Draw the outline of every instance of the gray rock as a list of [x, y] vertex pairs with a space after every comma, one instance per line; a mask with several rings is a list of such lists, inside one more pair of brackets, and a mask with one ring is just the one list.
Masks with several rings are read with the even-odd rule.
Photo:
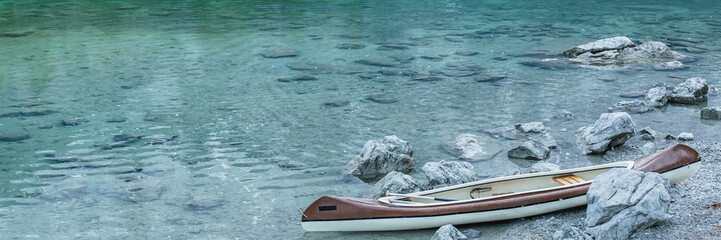
[[275, 49], [270, 49], [265, 51], [261, 53], [262, 56], [268, 58], [274, 58], [293, 57], [298, 56], [298, 52], [292, 49], [282, 48], [277, 48]]
[[517, 146], [508, 151], [508, 157], [511, 158], [529, 159], [536, 160], [541, 160], [545, 159], [549, 157], [550, 152], [547, 146], [536, 141], [530, 140], [529, 141], [525, 141], [521, 143]]
[[593, 238], [589, 235], [580, 229], [572, 226], [573, 227], [567, 227], [560, 230], [557, 230], [553, 235], [553, 240], [593, 240]]
[[466, 237], [471, 238], [480, 238], [481, 232], [477, 230], [473, 229], [468, 229], [464, 231], [463, 232], [463, 233]]
[[346, 99], [339, 98], [337, 99], [331, 99], [324, 102], [324, 106], [331, 107], [342, 107], [350, 104], [350, 101]]
[[642, 139], [645, 140], [651, 141], [654, 140], [657, 133], [657, 132], [649, 127], [645, 127], [637, 132], [640, 134]]
[[139, 135], [135, 135], [127, 133], [120, 133], [122, 134], [114, 135], [113, 137], [113, 141], [118, 142], [126, 142], [131, 143], [136, 142], [142, 138], [143, 137]]
[[694, 139], [694, 135], [691, 133], [687, 132], [683, 132], [679, 134], [677, 138], [682, 141], [690, 141]]
[[459, 159], [477, 161], [490, 159], [503, 150], [497, 140], [485, 135], [461, 134], [455, 138], [442, 144], [442, 147], [450, 154], [459, 158]]
[[708, 119], [721, 120], [721, 107], [706, 107], [701, 110], [701, 119]]
[[375, 94], [369, 95], [365, 98], [367, 99], [377, 103], [386, 104], [394, 103], [398, 101], [399, 100], [389, 94], [383, 93], [378, 93], [380, 94]]
[[672, 92], [669, 98], [669, 102], [688, 104], [694, 104], [706, 101], [709, 88], [707, 84], [705, 79], [697, 77], [692, 77], [681, 83], [676, 86]]
[[544, 162], [539, 162], [532, 165], [529, 172], [531, 173], [546, 172], [552, 171], [556, 171], [560, 170], [560, 167], [557, 165], [552, 163]]
[[656, 147], [654, 143], [650, 142], [648, 142], [643, 145], [640, 150], [644, 155], [648, 155], [654, 152]]
[[621, 112], [640, 113], [644, 113], [652, 110], [652, 108], [646, 102], [637, 100], [632, 100], [634, 101], [623, 101], [615, 103], [613, 106], [609, 107], [608, 111], [615, 112]]
[[515, 125], [516, 134], [524, 137], [529, 140], [535, 141], [543, 145], [549, 149], [557, 149], [557, 143], [555, 139], [551, 136], [548, 130], [542, 122], [530, 122], [528, 123], [520, 123]]
[[392, 171], [387, 174], [380, 180], [371, 188], [369, 197], [374, 199], [379, 198], [385, 196], [387, 191], [394, 193], [410, 193], [424, 190], [423, 186], [416, 180], [412, 177], [408, 175], [396, 171]]
[[585, 53], [591, 53], [593, 54], [605, 51], [612, 50], [618, 50], [629, 47], [635, 47], [635, 44], [627, 37], [614, 37], [612, 38], [607, 38], [584, 44], [575, 47], [567, 50], [563, 52], [563, 55], [568, 58], [573, 58]]
[[478, 180], [473, 167], [470, 163], [454, 161], [442, 161], [438, 162], [427, 162], [422, 168], [423, 172], [431, 186], [448, 185], [452, 185], [475, 181]]
[[432, 240], [451, 240], [464, 239], [468, 239], [467, 237], [452, 225], [451, 224], [447, 224], [442, 226], [436, 231], [436, 232], [431, 239]]
[[15, 128], [7, 130], [0, 132], [0, 142], [13, 142], [20, 141], [28, 139], [32, 138], [31, 137], [28, 132], [21, 128]]
[[413, 149], [409, 143], [394, 136], [387, 136], [381, 140], [370, 140], [366, 142], [360, 154], [352, 159], [344, 168], [344, 173], [352, 175], [364, 180], [371, 180], [382, 176], [392, 171], [397, 171], [407, 173], [413, 170], [415, 166], [413, 159]]
[[677, 140], [677, 137], [672, 135], [668, 133], [664, 136], [664, 138], [665, 140], [670, 141]]
[[649, 102], [647, 103], [652, 107], [661, 107], [666, 106], [668, 101], [668, 96], [669, 98], [670, 94], [666, 89], [665, 87], [656, 87], [651, 89], [646, 93], [646, 95], [645, 99]]
[[667, 213], [671, 198], [669, 192], [670, 184], [662, 175], [652, 172], [646, 173], [624, 168], [614, 168], [596, 177], [590, 187], [587, 194], [588, 203], [586, 219], [587, 231], [597, 239], [627, 239], [632, 234], [670, 218]]
[[673, 51], [667, 46], [663, 43], [655, 41], [649, 41], [642, 44], [637, 47], [630, 48], [626, 48], [620, 51], [618, 58], [622, 60], [631, 61], [646, 59], [671, 60], [676, 59], [682, 59], [686, 57], [682, 54]]
[[613, 147], [621, 145], [634, 135], [635, 129], [635, 125], [630, 115], [624, 112], [618, 112], [614, 113], [603, 113], [597, 121], [592, 125], [579, 128], [575, 133], [577, 140], [578, 147], [586, 154], [599, 153], [603, 153]]

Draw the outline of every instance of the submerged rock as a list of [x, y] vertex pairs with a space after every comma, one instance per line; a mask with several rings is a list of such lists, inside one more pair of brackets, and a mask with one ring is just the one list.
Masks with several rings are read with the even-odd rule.
[[394, 67], [398, 65], [400, 65], [399, 64], [393, 61], [384, 59], [363, 59], [355, 61], [355, 63], [373, 66], [384, 67]]
[[344, 168], [343, 171], [346, 174], [350, 174], [364, 180], [371, 180], [382, 176], [392, 171], [397, 171], [407, 173], [413, 170], [415, 166], [413, 159], [413, 149], [409, 143], [394, 136], [387, 136], [381, 140], [370, 140], [366, 142], [360, 154], [352, 159]]
[[422, 169], [431, 186], [434, 187], [441, 185], [445, 186], [471, 182], [478, 180], [473, 167], [470, 163], [455, 161], [441, 161], [439, 162], [429, 162], [424, 165]]
[[345, 44], [340, 44], [336, 46], [336, 48], [341, 49], [361, 49], [366, 47], [367, 46], [363, 44], [349, 43], [343, 43]]
[[324, 102], [324, 106], [331, 107], [342, 107], [350, 104], [350, 101], [346, 99], [340, 98], [336, 99], [331, 99]]
[[398, 101], [399, 100], [389, 94], [385, 93], [380, 93], [378, 94], [372, 94], [367, 96], [366, 99], [370, 100], [377, 103], [386, 104], [394, 103]]
[[277, 78], [278, 81], [283, 82], [303, 81], [308, 81], [315, 80], [319, 79], [315, 76], [309, 75], [298, 75], [291, 77], [287, 77]]
[[73, 117], [68, 117], [70, 118], [65, 118], [61, 120], [61, 124], [64, 126], [76, 126], [81, 124], [87, 122], [87, 120], [81, 118]]
[[701, 119], [706, 119], [721, 120], [721, 107], [706, 107], [701, 110]]
[[507, 78], [508, 77], [506, 74], [494, 72], [490, 72], [488, 73], [484, 73], [474, 77], [474, 80], [477, 82], [494, 82], [502, 80]]
[[669, 102], [679, 103], [686, 104], [694, 104], [706, 101], [709, 88], [707, 84], [705, 79], [697, 77], [692, 77], [681, 83], [676, 86], [673, 90], [669, 98]]
[[461, 134], [455, 138], [442, 144], [442, 147], [449, 153], [454, 156], [456, 156], [460, 159], [476, 161], [490, 159], [503, 150], [497, 140], [485, 135]]
[[453, 240], [464, 239], [468, 239], [467, 237], [452, 225], [451, 224], [447, 224], [442, 226], [436, 231], [436, 232], [431, 239], [432, 240]]
[[18, 37], [22, 37], [27, 36], [33, 33], [33, 31], [12, 31], [10, 32], [5, 32], [1, 34], [0, 35], [0, 36], [7, 37], [14, 37], [12, 38]]
[[0, 142], [12, 142], [30, 139], [31, 137], [27, 131], [21, 128], [12, 128], [14, 129], [5, 130], [1, 132], [0, 133]]
[[371, 192], [369, 197], [374, 199], [386, 196], [386, 192], [397, 193], [409, 193], [416, 192], [424, 190], [421, 184], [411, 176], [396, 171], [392, 171], [387, 174], [372, 187], [370, 191]]
[[508, 158], [515, 158], [537, 160], [542, 160], [548, 158], [550, 152], [547, 146], [536, 141], [531, 140], [525, 141], [521, 143], [517, 146], [508, 151]]
[[667, 105], [668, 99], [668, 98], [670, 94], [666, 89], [665, 87], [657, 87], [650, 89], [646, 94], [645, 98], [648, 102], [649, 106], [654, 107], [662, 107]]
[[274, 49], [270, 49], [265, 51], [261, 53], [262, 56], [268, 58], [274, 58], [293, 57], [298, 56], [298, 52], [292, 49], [282, 48], [278, 48]]
[[222, 205], [224, 201], [220, 198], [212, 195], [196, 193], [191, 195], [189, 200], [182, 205], [189, 210], [209, 210], [217, 207]]
[[579, 128], [575, 133], [577, 140], [578, 147], [586, 154], [599, 153], [603, 153], [613, 147], [621, 145], [627, 141], [635, 132], [635, 126], [630, 115], [624, 112], [618, 112], [614, 113], [603, 113], [597, 121], [592, 125]]
[[569, 69], [574, 67], [572, 63], [568, 59], [552, 58], [544, 58], [546, 59], [522, 61], [518, 63], [532, 67], [536, 67], [541, 69], [550, 70], [560, 70]]
[[624, 168], [614, 168], [596, 177], [590, 187], [587, 194], [588, 203], [586, 219], [587, 231], [597, 239], [626, 239], [632, 234], [670, 218], [667, 213], [671, 198], [669, 193], [670, 184], [662, 175], [652, 172], [646, 173]]
[[682, 62], [678, 61], [667, 61], [669, 62], [664, 62], [654, 65], [653, 69], [659, 71], [667, 71], [685, 69], [686, 67]]
[[652, 108], [646, 102], [637, 100], [633, 100], [635, 101], [623, 101], [615, 103], [613, 106], [609, 107], [609, 111], [616, 112], [621, 112], [640, 113], [644, 113], [652, 110]]

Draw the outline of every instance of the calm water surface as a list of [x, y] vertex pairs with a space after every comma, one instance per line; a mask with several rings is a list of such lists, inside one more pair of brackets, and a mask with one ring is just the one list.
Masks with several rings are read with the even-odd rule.
[[[144, 1], [0, 1], [0, 133], [27, 133], [25, 140], [0, 142], [0, 238], [73, 239], [77, 238], [152, 239], [341, 238], [430, 238], [434, 230], [381, 233], [324, 234], [303, 233], [299, 211], [321, 195], [364, 196], [370, 184], [342, 182], [338, 171], [370, 140], [393, 134], [412, 143], [418, 166], [430, 161], [455, 159], [440, 147], [443, 142], [463, 133], [482, 134], [492, 129], [522, 122], [544, 121], [560, 145], [548, 161], [566, 168], [596, 164], [605, 160], [578, 154], [573, 131], [591, 123], [613, 103], [627, 99], [620, 94], [642, 92], [663, 82], [674, 86], [689, 77], [703, 77], [712, 85], [721, 85], [721, 5], [716, 1], [659, 2], [653, 5], [631, 1], [597, 3], [571, 1], [160, 1], [151, 4]], [[557, 57], [564, 50], [589, 40], [625, 35], [637, 41], [658, 40], [698, 59], [680, 71], [657, 71], [647, 65], [545, 69], [520, 64], [525, 61]], [[675, 135], [683, 131], [693, 132], [697, 139], [713, 140], [721, 138], [720, 124], [699, 120], [700, 106], [674, 105], [648, 113], [632, 115], [637, 126]], [[476, 82], [473, 76], [444, 76], [435, 82], [417, 81], [398, 72], [454, 73], [458, 65], [509, 76], [496, 82]], [[526, 169], [533, 162], [508, 159], [503, 153], [487, 161], [472, 162], [481, 176], [498, 176]], [[463, 226], [484, 231], [482, 237], [490, 238], [509, 222]], [[574, 121], [554, 118], [560, 108], [574, 113]], [[277, 79], [311, 75], [318, 80], [284, 82]], [[270, 58], [263, 56], [281, 49], [297, 56]], [[361, 59], [370, 59], [389, 66], [358, 64]], [[721, 105], [719, 95], [710, 95], [708, 105]], [[380, 94], [388, 101], [374, 101], [368, 97]]]

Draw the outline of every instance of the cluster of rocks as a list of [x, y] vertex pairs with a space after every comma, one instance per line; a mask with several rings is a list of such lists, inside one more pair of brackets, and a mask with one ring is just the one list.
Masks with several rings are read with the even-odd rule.
[[619, 65], [638, 62], [656, 64], [655, 69], [662, 70], [667, 70], [683, 68], [683, 63], [680, 61], [689, 61], [691, 58], [683, 54], [673, 51], [663, 43], [655, 41], [648, 41], [638, 46], [627, 37], [612, 37], [580, 45], [562, 52], [563, 54], [571, 63], [586, 65]]
[[614, 112], [644, 113], [653, 110], [653, 108], [664, 107], [669, 103], [688, 104], [697, 104], [706, 102], [709, 90], [709, 86], [704, 78], [694, 77], [687, 79], [670, 90], [663, 86], [655, 87], [648, 90], [645, 95], [645, 100], [622, 101], [615, 104], [609, 108], [609, 111]]

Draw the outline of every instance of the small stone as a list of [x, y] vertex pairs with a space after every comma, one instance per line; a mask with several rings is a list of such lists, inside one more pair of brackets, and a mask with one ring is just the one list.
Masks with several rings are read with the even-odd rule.
[[331, 107], [342, 107], [350, 104], [350, 101], [346, 99], [339, 98], [337, 99], [331, 99], [324, 102], [324, 106]]
[[377, 103], [385, 104], [389, 104], [397, 102], [399, 100], [394, 97], [388, 94], [384, 93], [378, 93], [380, 94], [375, 94], [369, 95], [365, 98], [367, 99]]
[[276, 80], [283, 82], [303, 81], [308, 81], [315, 80], [319, 79], [315, 76], [309, 75], [298, 75], [288, 78], [279, 78]]
[[679, 134], [677, 138], [682, 141], [690, 141], [694, 139], [694, 135], [691, 133], [685, 132], [683, 132]]
[[536, 163], [531, 166], [530, 173], [547, 172], [552, 171], [556, 171], [560, 170], [560, 167], [557, 165], [552, 163], [544, 162], [540, 162]]
[[668, 141], [672, 141], [677, 139], [677, 137], [667, 133], [664, 137], [664, 139]]
[[268, 58], [274, 58], [293, 57], [298, 56], [298, 52], [292, 49], [282, 48], [277, 48], [275, 49], [270, 49], [265, 51], [261, 53], [262, 56]]
[[16, 129], [5, 130], [7, 131], [0, 132], [0, 142], [14, 142], [24, 140], [32, 138], [31, 137], [28, 132], [23, 129], [19, 128], [14, 128]]
[[665, 87], [657, 87], [650, 89], [646, 94], [645, 98], [648, 102], [650, 107], [662, 107], [667, 105], [668, 99], [668, 98], [670, 94], [666, 89]]
[[708, 119], [717, 120], [721, 120], [721, 107], [706, 107], [701, 110], [701, 119]]
[[431, 239], [432, 240], [451, 240], [468, 239], [467, 237], [452, 225], [451, 224], [448, 224], [441, 226], [436, 232]]
[[651, 141], [655, 139], [655, 134], [656, 136], [657, 132], [649, 127], [644, 127], [643, 129], [639, 130], [639, 134], [640, 134], [643, 140]]
[[463, 234], [469, 238], [480, 238], [481, 232], [477, 230], [473, 229], [468, 229], [464, 231], [463, 230]]
[[526, 141], [508, 151], [508, 158], [515, 158], [537, 160], [542, 160], [548, 158], [550, 152], [548, 147], [536, 141]]
[[648, 155], [654, 152], [656, 147], [654, 143], [650, 142], [648, 142], [641, 147], [641, 151], [644, 155]]

